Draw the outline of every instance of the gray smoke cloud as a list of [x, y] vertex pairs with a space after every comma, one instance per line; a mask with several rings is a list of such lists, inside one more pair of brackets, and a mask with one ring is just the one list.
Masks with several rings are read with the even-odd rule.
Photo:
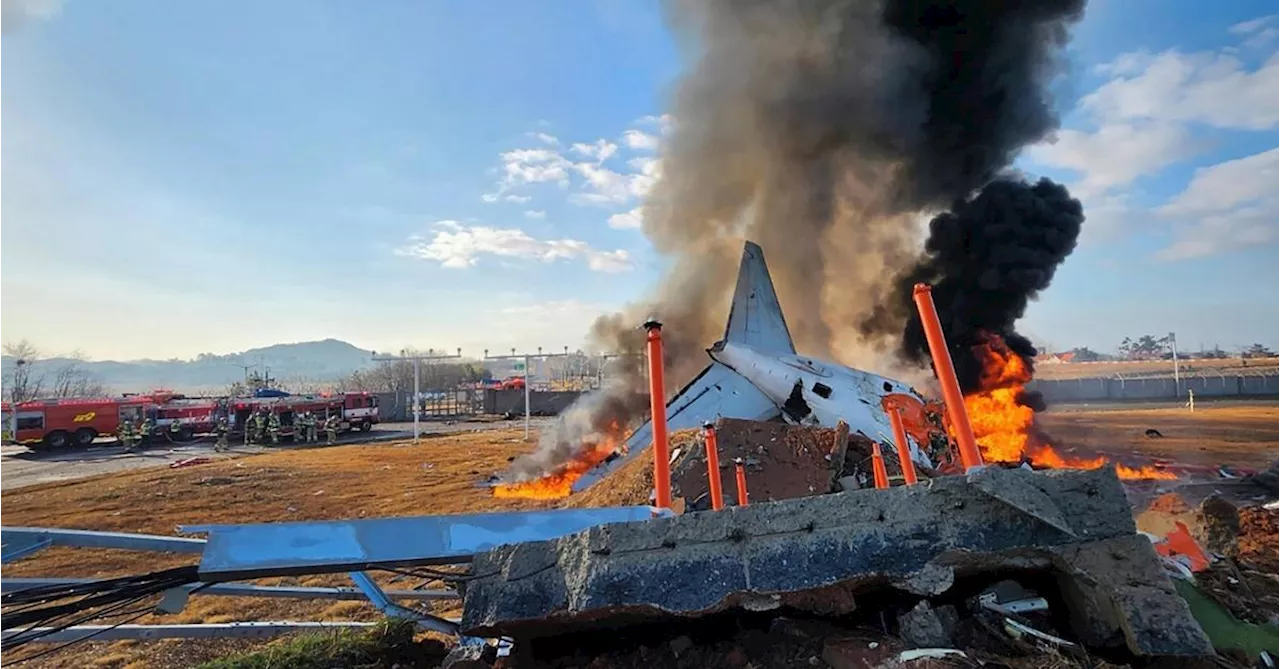
[[[922, 243], [921, 212], [937, 212], [980, 189], [1010, 165], [1022, 147], [1046, 137], [1058, 124], [1047, 89], [1072, 24], [1083, 15], [1084, 0], [1045, 0], [1034, 3], [980, 0], [672, 0], [665, 5], [671, 27], [691, 66], [675, 88], [671, 109], [675, 127], [662, 148], [662, 175], [645, 202], [643, 233], [672, 264], [651, 298], [596, 322], [590, 337], [598, 348], [620, 352], [642, 352], [643, 333], [638, 326], [651, 314], [663, 321], [668, 395], [708, 364], [703, 349], [721, 337], [744, 238], [762, 245], [798, 351], [884, 373], [902, 373], [901, 328], [860, 328], [877, 305], [893, 298], [896, 279], [919, 258]], [[632, 365], [617, 387], [643, 392], [642, 366]], [[623, 412], [610, 418], [639, 419]]]
[[0, 32], [10, 34], [36, 22], [51, 19], [60, 13], [63, 2], [59, 0], [0, 0]]

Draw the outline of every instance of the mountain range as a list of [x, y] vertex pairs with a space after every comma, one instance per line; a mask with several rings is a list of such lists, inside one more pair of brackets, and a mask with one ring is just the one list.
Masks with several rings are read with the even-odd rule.
[[[269, 373], [271, 378], [286, 382], [298, 379], [314, 382], [334, 381], [372, 364], [372, 352], [337, 339], [326, 339], [318, 341], [273, 345], [225, 355], [204, 353], [191, 360], [76, 361], [68, 358], [47, 358], [34, 363], [32, 371], [46, 371], [51, 375], [66, 364], [76, 363], [95, 380], [115, 392], [141, 392], [161, 387], [181, 392], [221, 389], [237, 381], [243, 381], [247, 373]], [[0, 361], [6, 379], [17, 360], [6, 354]]]

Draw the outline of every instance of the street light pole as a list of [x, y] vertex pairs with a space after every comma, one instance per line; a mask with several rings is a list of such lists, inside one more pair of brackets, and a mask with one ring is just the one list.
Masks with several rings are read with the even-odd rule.
[[425, 360], [430, 361], [446, 359], [456, 359], [461, 358], [461, 348], [457, 348], [455, 355], [443, 354], [436, 354], [433, 349], [429, 349], [426, 355], [407, 355], [403, 349], [398, 356], [384, 356], [380, 357], [373, 351], [372, 361], [411, 361], [413, 365], [413, 408], [414, 440], [416, 444], [420, 437], [420, 363]]
[[1176, 334], [1171, 332], [1169, 337], [1172, 353], [1174, 378], [1175, 382], [1175, 398], [1180, 398], [1180, 378], [1178, 354], [1176, 342]]
[[523, 363], [525, 372], [524, 377], [524, 441], [528, 441], [531, 434], [531, 385], [530, 381], [531, 373], [531, 359], [535, 357], [543, 359], [568, 356], [567, 347], [565, 347], [565, 353], [555, 354], [542, 354], [542, 347], [537, 347], [537, 355], [528, 353], [517, 353], [513, 347], [510, 355], [489, 356], [487, 348], [484, 352], [484, 360], [521, 359]]

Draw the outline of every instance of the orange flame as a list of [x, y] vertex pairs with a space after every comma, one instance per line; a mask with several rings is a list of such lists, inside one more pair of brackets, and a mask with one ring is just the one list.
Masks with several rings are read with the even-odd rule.
[[[1025, 460], [1038, 467], [1055, 468], [1096, 469], [1107, 464], [1105, 457], [1083, 458], [1059, 453], [1035, 427], [1035, 410], [1018, 402], [1025, 386], [1032, 378], [1031, 370], [1021, 356], [1013, 352], [998, 335], [988, 335], [984, 342], [975, 347], [975, 354], [981, 356], [983, 368], [979, 383], [981, 389], [965, 396], [964, 400], [976, 440], [986, 462], [1017, 463]], [[1121, 479], [1176, 479], [1176, 474], [1150, 466], [1135, 468], [1117, 464], [1117, 473]]]
[[571, 459], [558, 466], [549, 473], [538, 479], [498, 485], [493, 488], [493, 496], [497, 498], [520, 498], [542, 500], [560, 499], [570, 495], [573, 483], [590, 470], [605, 460], [617, 450], [621, 442], [622, 432], [620, 425], [616, 422], [611, 425], [609, 433], [604, 435], [599, 441], [585, 443]]

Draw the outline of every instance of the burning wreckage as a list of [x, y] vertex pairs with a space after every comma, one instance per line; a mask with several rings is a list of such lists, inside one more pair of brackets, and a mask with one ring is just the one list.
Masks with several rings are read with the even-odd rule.
[[[1089, 657], [1168, 662], [1213, 656], [1214, 646], [1168, 574], [1189, 577], [1186, 542], [1159, 544], [1138, 532], [1117, 469], [1091, 460], [1074, 469], [1033, 470], [1050, 456], [1019, 458], [1021, 466], [1002, 466], [1001, 439], [991, 440], [972, 394], [948, 405], [945, 419], [915, 391], [899, 382], [796, 354], [759, 246], [746, 244], [725, 338], [708, 351], [712, 364], [669, 403], [661, 403], [661, 337], [652, 323], [653, 418], [625, 439], [587, 444], [582, 455], [537, 481], [498, 485], [494, 494], [581, 497], [637, 479], [656, 504], [411, 518], [189, 527], [181, 531], [208, 535], [200, 539], [30, 528], [3, 528], [5, 563], [53, 545], [199, 553], [200, 565], [115, 579], [5, 579], [4, 636], [7, 650], [32, 642], [72, 642], [83, 639], [260, 636], [345, 625], [341, 623], [251, 623], [208, 625], [84, 625], [88, 620], [161, 594], [160, 612], [178, 612], [191, 594], [365, 599], [388, 615], [459, 639], [445, 666], [487, 666], [502, 654], [504, 666], [922, 666], [977, 666], [983, 657], [1046, 656], [1097, 667]], [[421, 570], [468, 563], [468, 572], [430, 571], [453, 589], [385, 591], [369, 574], [381, 570]], [[294, 588], [243, 583], [263, 577], [348, 572], [356, 588]], [[446, 619], [402, 602], [461, 598], [461, 619]], [[948, 400], [960, 394], [943, 341], [935, 342], [936, 366]], [[925, 290], [917, 300], [929, 331], [932, 305]], [[719, 477], [732, 465], [736, 482], [728, 494]], [[967, 428], [966, 404], [978, 418]], [[890, 468], [905, 485], [891, 486]]]

